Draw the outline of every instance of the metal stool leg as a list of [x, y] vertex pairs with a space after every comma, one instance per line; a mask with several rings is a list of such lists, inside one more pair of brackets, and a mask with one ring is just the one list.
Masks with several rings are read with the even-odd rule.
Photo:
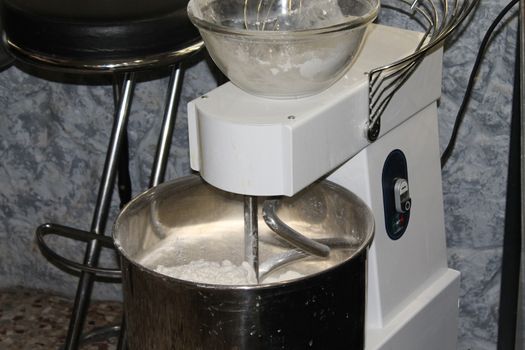
[[[183, 74], [183, 69], [180, 63], [173, 66], [168, 86], [167, 97], [163, 121], [160, 133], [150, 179], [150, 187], [156, 186], [164, 181], [166, 167], [170, 149], [176, 118], [176, 114], [181, 91]], [[124, 316], [121, 325], [121, 331], [117, 348], [119, 350], [127, 350], [125, 319]]]
[[[118, 159], [117, 182], [118, 190], [120, 201], [120, 210], [132, 199], [132, 186], [129, 168], [129, 143], [128, 138], [127, 127], [126, 125]], [[120, 95], [121, 97], [122, 85], [123, 82], [118, 80], [115, 75], [115, 80], [113, 86], [113, 92], [115, 109], [118, 110]]]
[[183, 69], [180, 63], [172, 67], [172, 70], [168, 86], [167, 97], [162, 127], [158, 142], [149, 185], [151, 187], [158, 185], [164, 181], [166, 167], [170, 149], [175, 122], [177, 109], [180, 96], [183, 78]]
[[[103, 234], [106, 225], [112, 192], [114, 187], [117, 167], [118, 156], [128, 118], [135, 81], [135, 77], [134, 73], [125, 73], [123, 87], [120, 99], [119, 106], [115, 119], [110, 140], [99, 190], [91, 228], [91, 232], [98, 234]], [[65, 350], [77, 350], [80, 337], [88, 309], [94, 281], [92, 274], [83, 272], [80, 276], [75, 300], [65, 345]], [[100, 246], [97, 241], [93, 241], [87, 246], [84, 262], [85, 265], [93, 266], [97, 264], [100, 251]]]
[[118, 190], [120, 201], [120, 210], [131, 200], [132, 196], [132, 187], [130, 174], [129, 167], [129, 147], [127, 131], [125, 129], [124, 133], [120, 152], [118, 161], [117, 182]]
[[123, 315], [120, 327], [120, 331], [118, 340], [117, 349], [118, 350], [127, 350], [128, 348], [126, 334], [126, 324], [125, 315]]

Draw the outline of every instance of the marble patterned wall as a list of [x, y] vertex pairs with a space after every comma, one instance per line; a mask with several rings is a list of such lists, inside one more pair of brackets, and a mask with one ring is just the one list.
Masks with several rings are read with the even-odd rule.
[[[20, 285], [36, 287], [72, 296], [76, 287], [76, 279], [52, 266], [40, 255], [34, 241], [35, 226], [45, 222], [55, 222], [84, 229], [89, 228], [112, 120], [112, 102], [111, 87], [107, 85], [85, 85], [55, 76], [45, 78], [34, 72], [28, 73], [24, 67], [14, 66], [0, 73], [0, 287]], [[495, 350], [500, 277], [510, 113], [517, 20], [514, 11], [494, 37], [482, 65], [453, 156], [443, 171], [443, 185], [450, 266], [462, 271], [459, 349]], [[483, 34], [507, 1], [484, 0], [478, 7], [468, 24], [446, 47], [444, 64], [443, 95], [439, 106], [441, 143], [447, 142]], [[147, 184], [162, 113], [167, 79], [163, 78], [137, 84], [129, 126], [131, 169], [135, 194], [143, 190]], [[186, 70], [182, 96], [168, 171], [168, 179], [189, 174], [186, 125], [186, 102], [215, 87], [216, 83], [206, 64], [202, 61]], [[119, 286], [97, 284], [95, 298], [120, 298]], [[80, 246], [54, 241], [69, 256], [81, 256]], [[114, 194], [110, 223], [117, 211], [118, 203]], [[107, 264], [114, 264], [114, 257], [107, 253], [103, 260]]]
[[[501, 268], [501, 260], [504, 224], [504, 216], [512, 94], [513, 73], [516, 43], [517, 14], [515, 10], [511, 15], [506, 17], [504, 26], [497, 30], [483, 61], [475, 85], [454, 153], [443, 170], [443, 184], [447, 238], [450, 265], [462, 272], [460, 303], [460, 349], [487, 350], [496, 348], [498, 311]], [[507, 1], [482, 1], [468, 25], [457, 39], [448, 44], [445, 56], [443, 91], [440, 107], [440, 133], [443, 146], [448, 141], [456, 113], [460, 105], [468, 77], [484, 33]]]

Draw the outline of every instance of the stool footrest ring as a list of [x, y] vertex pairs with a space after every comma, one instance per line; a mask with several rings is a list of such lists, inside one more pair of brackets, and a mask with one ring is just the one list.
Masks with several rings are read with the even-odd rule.
[[46, 259], [58, 267], [73, 273], [78, 273], [85, 272], [94, 274], [97, 278], [108, 279], [112, 282], [119, 282], [121, 279], [121, 269], [115, 269], [95, 267], [70, 260], [55, 252], [47, 243], [43, 237], [53, 235], [88, 243], [96, 239], [102, 247], [115, 250], [113, 239], [110, 237], [65, 226], [51, 223], [47, 223], [38, 227], [36, 231], [37, 244], [40, 250]]

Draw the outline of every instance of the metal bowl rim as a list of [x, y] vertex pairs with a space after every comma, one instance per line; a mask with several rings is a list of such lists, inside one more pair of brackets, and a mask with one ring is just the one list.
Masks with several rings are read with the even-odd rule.
[[165, 187], [173, 187], [181, 184], [190, 185], [194, 183], [207, 184], [199, 175], [187, 175], [151, 188], [140, 194], [129, 202], [120, 212], [113, 226], [112, 234], [115, 246], [119, 252], [129, 263], [133, 265], [141, 271], [152, 275], [157, 278], [165, 279], [190, 287], [198, 289], [223, 290], [255, 290], [286, 286], [313, 278], [339, 268], [343, 265], [349, 263], [361, 254], [366, 254], [374, 238], [375, 224], [370, 208], [356, 195], [349, 190], [329, 180], [322, 180], [322, 183], [332, 188], [342, 191], [356, 201], [359, 206], [365, 208], [367, 219], [371, 224], [369, 230], [365, 235], [365, 238], [358, 249], [342, 261], [324, 270], [310, 274], [306, 276], [275, 283], [264, 283], [249, 285], [227, 285], [215, 284], [191, 281], [180, 279], [159, 273], [139, 263], [130, 257], [122, 246], [119, 239], [116, 235], [122, 217], [149, 196]]

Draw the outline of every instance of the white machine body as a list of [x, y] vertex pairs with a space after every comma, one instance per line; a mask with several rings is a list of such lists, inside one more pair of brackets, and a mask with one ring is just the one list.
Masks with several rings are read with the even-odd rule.
[[[376, 67], [393, 62], [411, 53], [417, 45], [421, 34], [389, 27], [372, 25], [357, 60], [343, 78], [327, 90], [315, 96], [293, 100], [271, 100], [250, 95], [228, 83], [191, 102], [188, 109], [191, 165], [209, 183], [226, 191], [250, 195], [293, 195], [316, 180], [326, 177], [356, 193], [371, 207], [375, 218], [375, 237], [369, 253], [366, 328], [366, 350], [456, 350], [459, 283], [459, 272], [447, 268], [440, 168], [436, 102], [440, 96], [442, 53], [440, 49], [428, 55], [394, 97], [382, 116], [380, 138], [371, 144], [366, 140], [366, 127], [368, 116], [368, 79], [366, 73]], [[394, 220], [387, 214], [383, 181], [387, 159], [392, 152], [401, 154], [405, 164], [404, 175], [395, 178]], [[390, 232], [400, 221], [404, 226], [402, 230]]]

